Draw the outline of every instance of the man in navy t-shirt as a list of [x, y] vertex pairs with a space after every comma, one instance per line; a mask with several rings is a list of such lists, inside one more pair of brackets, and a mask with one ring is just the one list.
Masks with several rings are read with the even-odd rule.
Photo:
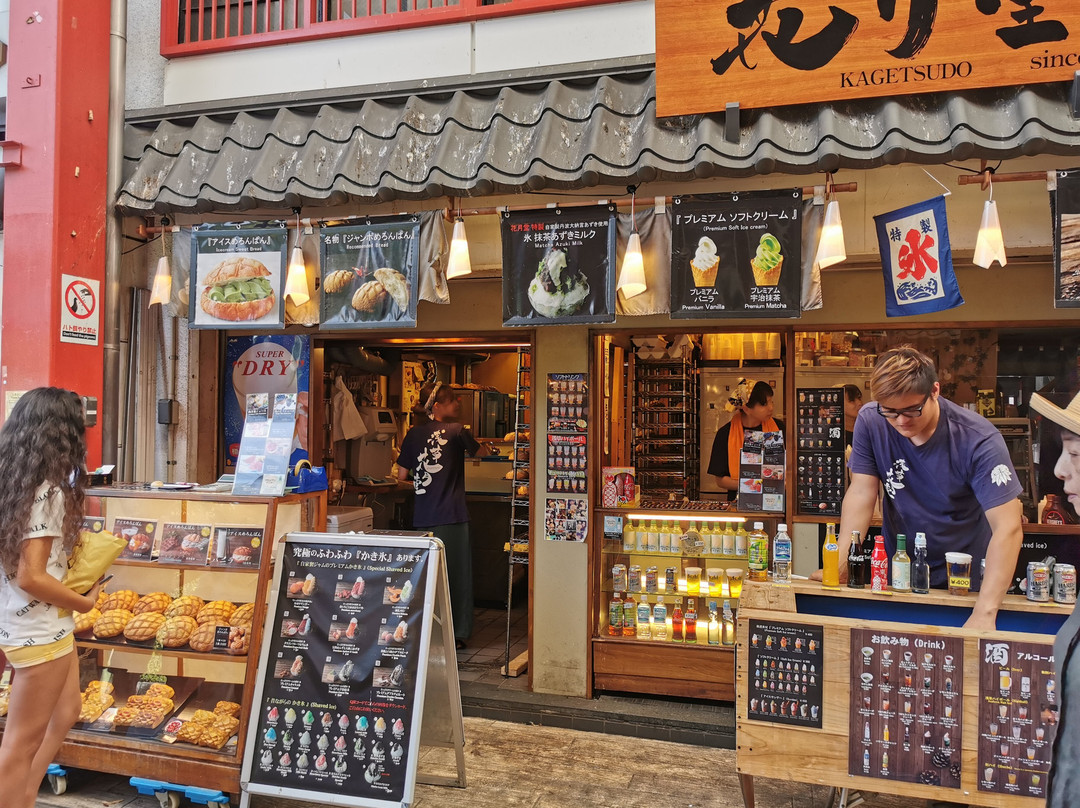
[[[881, 354], [870, 382], [874, 401], [862, 407], [856, 420], [850, 461], [851, 481], [843, 502], [839, 537], [841, 559], [845, 559], [852, 531], [865, 535], [878, 497], [879, 487], [883, 487], [883, 530], [889, 558], [895, 553], [895, 535], [906, 534], [909, 548], [917, 531], [926, 534], [932, 586], [941, 587], [947, 584], [946, 551], [966, 552], [972, 555], [972, 588], [980, 590], [966, 627], [994, 629], [1001, 601], [1012, 581], [1022, 538], [1022, 508], [1018, 496], [1022, 490], [1000, 432], [984, 418], [941, 397], [936, 370], [931, 359], [908, 345]], [[980, 561], [986, 557], [985, 579], [980, 584]], [[841, 581], [847, 577], [841, 563]]]

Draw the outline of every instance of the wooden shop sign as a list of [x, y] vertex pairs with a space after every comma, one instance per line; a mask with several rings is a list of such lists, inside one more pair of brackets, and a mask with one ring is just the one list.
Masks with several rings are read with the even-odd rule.
[[1080, 66], [1080, 3], [1068, 0], [909, 0], [885, 2], [867, 0], [656, 0], [657, 115], [664, 116], [721, 111], [731, 102], [750, 108], [1071, 80]]

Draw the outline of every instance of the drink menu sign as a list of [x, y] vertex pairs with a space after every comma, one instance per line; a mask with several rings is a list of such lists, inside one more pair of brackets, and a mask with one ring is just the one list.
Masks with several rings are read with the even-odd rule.
[[588, 477], [586, 466], [587, 455], [588, 383], [584, 373], [548, 373], [548, 404], [547, 493], [586, 494]]
[[784, 466], [785, 456], [783, 436], [782, 432], [760, 432], [746, 431], [740, 457], [740, 473], [737, 500], [738, 509], [744, 511], [784, 511]]
[[978, 789], [984, 791], [1045, 799], [1051, 751], [1058, 724], [1058, 705], [1052, 645], [1026, 642], [980, 640], [979, 650], [978, 741]]
[[316, 794], [334, 794], [336, 804], [369, 805], [408, 804], [414, 784], [426, 668], [436, 569], [428, 540], [291, 534], [286, 539], [269, 609], [243, 772], [251, 792], [314, 799]]
[[774, 723], [821, 728], [823, 703], [822, 668], [824, 656], [822, 627], [751, 620], [749, 626], [749, 669], [752, 673], [752, 687], [748, 688], [747, 718]]
[[798, 504], [799, 513], [839, 516], [844, 492], [845, 447], [844, 442], [843, 388], [823, 388], [819, 389], [799, 389], [797, 396], [797, 414]]
[[797, 189], [721, 194], [706, 201], [676, 196], [673, 203], [670, 305], [672, 318], [695, 319], [701, 318], [796, 317], [801, 316], [802, 260], [802, 192]]
[[961, 787], [962, 758], [963, 638], [858, 629], [851, 629], [851, 692], [849, 746], [849, 774], [956, 789]]
[[[232, 493], [236, 495], [260, 495], [279, 496], [284, 492], [289, 466], [289, 459], [296, 426], [297, 395], [293, 393], [254, 393], [247, 396], [246, 416], [239, 449]], [[270, 409], [271, 398], [273, 402], [272, 413]]]

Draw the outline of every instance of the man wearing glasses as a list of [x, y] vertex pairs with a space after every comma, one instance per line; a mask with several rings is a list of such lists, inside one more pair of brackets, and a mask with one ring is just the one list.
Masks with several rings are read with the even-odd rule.
[[[880, 355], [870, 382], [873, 401], [862, 407], [856, 420], [850, 462], [851, 480], [843, 502], [839, 538], [842, 582], [847, 576], [844, 562], [853, 530], [865, 536], [879, 492], [879, 483], [883, 488], [883, 532], [889, 558], [895, 553], [895, 535], [906, 534], [909, 548], [917, 532], [926, 533], [932, 587], [946, 586], [945, 551], [967, 552], [972, 556], [972, 588], [980, 591], [965, 627], [994, 630], [999, 604], [1011, 583], [1022, 540], [1020, 486], [1004, 442], [996, 428], [984, 418], [940, 396], [940, 386], [932, 359], [909, 346], [901, 346]], [[980, 586], [980, 559], [986, 558], [985, 577]]]

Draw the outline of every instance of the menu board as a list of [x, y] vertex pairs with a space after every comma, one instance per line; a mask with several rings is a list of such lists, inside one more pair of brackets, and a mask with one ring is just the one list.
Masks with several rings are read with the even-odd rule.
[[748, 719], [783, 724], [821, 728], [823, 705], [822, 669], [824, 656], [823, 627], [755, 620], [749, 620], [749, 669], [752, 673], [752, 684], [748, 689]]
[[851, 629], [851, 695], [849, 745], [849, 774], [957, 789], [961, 788], [962, 742], [963, 638], [861, 629]]
[[163, 562], [196, 565], [203, 565], [207, 563], [212, 526], [204, 524], [172, 523], [166, 522], [161, 528], [154, 554], [158, 561]]
[[839, 516], [844, 492], [845, 465], [844, 422], [844, 388], [815, 388], [798, 390], [796, 423], [798, 470], [798, 513]]
[[259, 568], [263, 541], [263, 529], [255, 527], [219, 526], [214, 531], [213, 540], [210, 555], [210, 565], [224, 567]]
[[157, 527], [157, 523], [153, 521], [125, 518], [116, 518], [113, 523], [112, 533], [127, 539], [127, 544], [121, 552], [119, 558], [127, 560], [151, 561]]
[[740, 457], [740, 470], [737, 506], [740, 511], [784, 511], [784, 469], [785, 455], [783, 434], [779, 432], [758, 432], [746, 430], [744, 434], [744, 442]]
[[588, 386], [585, 373], [555, 373], [548, 375], [548, 393], [547, 397], [548, 415], [548, 430], [558, 432], [585, 433], [587, 429], [588, 417]]
[[282, 546], [267, 616], [243, 774], [251, 792], [310, 798], [319, 793], [334, 794], [336, 804], [373, 805], [410, 803], [415, 775], [439, 557], [429, 539], [291, 533]]
[[1058, 708], [1052, 644], [994, 641], [983, 639], [979, 643], [978, 746], [978, 790], [1045, 799], [1051, 751], [1058, 723]]
[[[237, 495], [279, 496], [284, 493], [296, 423], [297, 394], [293, 393], [254, 393], [247, 396], [246, 416], [238, 455], [232, 494]], [[269, 408], [273, 396], [273, 410]]]

